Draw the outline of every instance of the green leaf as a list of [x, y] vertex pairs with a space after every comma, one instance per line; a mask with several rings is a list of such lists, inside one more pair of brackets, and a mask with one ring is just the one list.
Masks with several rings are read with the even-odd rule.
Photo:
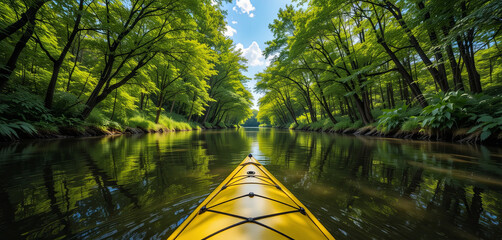
[[488, 115], [485, 114], [481, 116], [477, 121], [478, 122], [491, 122], [493, 119], [494, 118]]
[[481, 125], [478, 125], [472, 128], [467, 132], [468, 134], [472, 133], [478, 129], [483, 126], [483, 124], [479, 124]]
[[480, 137], [481, 140], [483, 141], [488, 138], [491, 134], [491, 131], [486, 131], [482, 132], [482, 133]]
[[487, 130], [492, 128], [496, 126], [497, 125], [499, 124], [495, 123], [490, 123], [492, 124], [487, 124], [483, 129], [483, 131], [487, 131]]

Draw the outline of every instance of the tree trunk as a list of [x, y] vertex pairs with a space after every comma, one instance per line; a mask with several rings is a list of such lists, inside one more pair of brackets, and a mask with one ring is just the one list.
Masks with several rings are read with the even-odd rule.
[[[438, 42], [438, 38], [436, 32], [431, 24], [428, 24], [428, 20], [430, 19], [430, 13], [427, 11], [424, 15], [424, 22], [426, 26], [430, 41], [435, 49], [434, 48], [434, 53], [436, 60], [438, 64], [438, 72], [440, 76], [439, 81], [440, 79], [439, 84], [443, 92], [444, 90], [449, 91], [449, 87], [448, 85], [447, 78], [446, 69], [443, 62], [443, 53], [442, 55], [441, 50], [438, 46], [437, 48]], [[419, 10], [423, 10], [425, 7], [423, 1], [422, 1], [418, 3]]]
[[194, 93], [194, 98], [193, 96], [192, 104], [190, 109], [188, 121], [190, 122], [192, 115], [193, 109], [195, 102], [195, 101], [197, 97], [197, 93]]
[[172, 113], [175, 105], [175, 100], [173, 100], [171, 105], [170, 112], [171, 113]]
[[357, 119], [356, 115], [353, 112], [352, 106], [351, 106], [349, 102], [349, 98], [344, 96], [345, 104], [347, 105], [347, 109], [349, 117], [352, 123], [354, 123]]
[[49, 1], [50, 0], [38, 0], [32, 5], [34, 6], [29, 7], [27, 11], [21, 15], [21, 18], [17, 21], [8, 26], [3, 29], [0, 29], [0, 42], [4, 40], [6, 38], [13, 34], [23, 27], [28, 23], [33, 22], [35, 21], [36, 15], [39, 10], [45, 3]]
[[313, 107], [312, 102], [310, 98], [310, 94], [309, 94], [305, 96], [305, 101], [306, 99], [308, 109], [311, 117], [312, 122], [317, 122], [317, 118], [316, 113]]
[[112, 112], [110, 119], [111, 120], [113, 121], [114, 116], [116, 107], [116, 104], [118, 91], [116, 88], [115, 93], [115, 95], [113, 107]]
[[164, 99], [164, 95], [161, 91], [157, 105], [157, 107], [155, 123], [158, 124], [159, 120], [160, 120], [160, 116], [161, 112]]
[[395, 103], [394, 99], [392, 83], [387, 83], [387, 95], [388, 101], [390, 108], [395, 108]]
[[144, 106], [144, 101], [145, 95], [144, 93], [140, 93], [140, 110], [143, 110]]
[[464, 41], [468, 44], [464, 44], [464, 43], [460, 37], [457, 37], [457, 44], [466, 68], [468, 75], [470, 88], [471, 92], [476, 93], [480, 93], [482, 92], [480, 80], [480, 76], [476, 68], [475, 64], [474, 53], [471, 51], [473, 42], [466, 40]]
[[374, 122], [374, 120], [368, 107], [367, 106], [361, 98], [356, 94], [354, 94], [353, 97], [354, 100], [359, 113], [364, 124], [366, 125], [370, 124]]
[[209, 115], [209, 113], [211, 109], [211, 105], [212, 107], [211, 103], [206, 111], [205, 115], [204, 116], [203, 122], [206, 122]]
[[428, 104], [421, 91], [417, 84], [412, 78], [411, 76], [404, 67], [396, 55], [389, 47], [386, 42], [382, 39], [379, 39], [378, 42], [379, 42], [381, 46], [383, 46], [388, 55], [389, 55], [396, 66], [398, 70], [398, 71], [402, 76], [409, 86], [414, 96], [422, 107], [426, 107], [429, 105]]
[[337, 102], [339, 102], [340, 112], [341, 115], [345, 115], [345, 109], [344, 109], [342, 100], [341, 99]]
[[403, 95], [404, 99], [406, 102], [406, 104], [410, 104], [410, 98], [408, 90], [408, 86], [405, 84], [404, 79], [400, 79], [401, 82], [402, 80]]
[[440, 86], [442, 91], [446, 92], [450, 90], [449, 89], [446, 83], [447, 83], [446, 79], [443, 79], [439, 71], [434, 67], [432, 62], [425, 52], [412, 32], [408, 27], [405, 21], [402, 16], [401, 9], [397, 7], [391, 3], [387, 0], [385, 0], [386, 7], [391, 13], [397, 21], [408, 37], [410, 43], [415, 49], [425, 65], [426, 65], [427, 69], [433, 78], [436, 83]]
[[60, 69], [67, 54], [79, 30], [79, 26], [81, 21], [83, 6], [84, 0], [80, 0], [79, 7], [76, 19], [71, 33], [66, 44], [57, 60], [53, 61], [53, 70], [50, 82], [48, 87], [46, 93], [44, 104], [46, 108], [51, 109], [53, 101], [54, 93]]
[[381, 96], [382, 102], [384, 108], [387, 108], [386, 102], [382, 86], [381, 87], [381, 83], [380, 82], [379, 87]]
[[33, 34], [36, 23], [35, 17], [29, 19], [28, 25], [26, 29], [21, 37], [16, 44], [14, 49], [10, 57], [4, 67], [0, 68], [0, 92], [5, 88], [10, 77], [12, 73], [16, 68], [17, 61], [22, 51]]

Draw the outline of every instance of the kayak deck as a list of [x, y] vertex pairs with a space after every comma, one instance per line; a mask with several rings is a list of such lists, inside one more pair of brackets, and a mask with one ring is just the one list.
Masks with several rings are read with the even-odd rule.
[[331, 235], [303, 204], [295, 197], [255, 159], [250, 154], [194, 211], [176, 230], [168, 239], [280, 239], [334, 239]]

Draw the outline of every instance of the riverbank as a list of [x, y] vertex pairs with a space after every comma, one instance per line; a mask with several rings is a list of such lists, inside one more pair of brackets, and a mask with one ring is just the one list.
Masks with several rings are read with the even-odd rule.
[[[62, 98], [50, 109], [45, 107], [43, 101], [39, 96], [24, 90], [20, 90], [5, 94], [0, 94], [0, 142], [10, 142], [25, 139], [50, 139], [55, 138], [99, 136], [157, 132], [185, 131], [203, 129], [215, 129], [234, 128], [242, 120], [235, 118], [227, 122], [223, 115], [216, 118], [208, 117], [206, 122], [201, 116], [201, 112], [187, 114], [182, 108], [172, 109], [168, 112], [151, 103], [147, 105], [143, 104], [138, 108], [128, 110], [121, 107], [107, 109], [105, 105], [94, 109], [87, 117], [81, 114], [85, 106], [80, 102], [73, 99]], [[219, 122], [214, 124], [208, 122]], [[66, 97], [66, 93], [61, 93]]]
[[183, 118], [163, 115], [160, 116], [158, 123], [156, 123], [147, 117], [138, 115], [127, 120], [128, 125], [124, 125], [114, 121], [105, 120], [101, 117], [91, 118], [85, 121], [70, 122], [69, 124], [47, 124], [41, 121], [27, 122], [22, 122], [25, 127], [15, 128], [11, 128], [10, 135], [4, 134], [0, 134], [0, 142], [9, 142], [32, 139], [58, 139], [65, 138], [88, 137], [133, 134], [158, 133], [213, 129], [239, 128], [241, 126], [235, 125], [228, 126], [223, 123], [216, 125], [209, 123], [202, 124], [194, 122], [187, 121]]
[[[386, 131], [379, 130], [376, 123], [373, 125], [361, 126], [361, 124], [356, 122], [348, 125], [348, 127], [344, 128], [329, 126], [319, 127], [319, 124], [309, 124], [297, 125], [293, 124], [288, 128], [294, 130], [333, 133], [348, 135], [381, 137], [390, 138], [407, 139], [433, 141], [438, 141], [462, 143], [480, 143], [492, 145], [498, 145], [502, 144], [502, 132], [500, 131], [492, 134], [487, 139], [481, 140], [482, 130], [471, 132], [469, 128], [450, 129], [444, 130], [417, 128], [409, 130], [397, 129]], [[277, 127], [281, 129], [286, 127]]]
[[166, 127], [161, 127], [154, 129], [147, 129], [139, 127], [127, 127], [122, 130], [110, 128], [104, 128], [96, 126], [77, 127], [63, 127], [58, 129], [60, 130], [56, 132], [44, 130], [40, 130], [33, 134], [20, 133], [19, 138], [13, 139], [0, 139], [0, 142], [4, 142], [24, 140], [31, 139], [56, 139], [67, 138], [90, 137], [108, 136], [117, 135], [139, 134], [152, 133], [165, 133], [170, 132], [191, 131], [215, 129], [220, 129], [239, 128], [239, 126], [232, 126], [222, 127], [216, 126], [208, 128], [204, 127], [195, 128], [189, 129], [170, 129]]

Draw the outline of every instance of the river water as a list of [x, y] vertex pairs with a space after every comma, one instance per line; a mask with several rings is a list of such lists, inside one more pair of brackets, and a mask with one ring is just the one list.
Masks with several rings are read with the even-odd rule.
[[500, 239], [502, 235], [502, 149], [485, 146], [345, 136], [330, 134], [271, 129], [246, 128], [237, 130], [216, 130], [93, 138], [35, 141], [0, 145], [0, 233], [2, 239], [165, 239], [191, 212], [237, 165], [247, 154], [252, 153], [269, 171], [301, 200], [337, 239]]

